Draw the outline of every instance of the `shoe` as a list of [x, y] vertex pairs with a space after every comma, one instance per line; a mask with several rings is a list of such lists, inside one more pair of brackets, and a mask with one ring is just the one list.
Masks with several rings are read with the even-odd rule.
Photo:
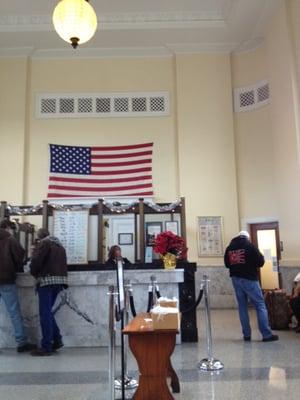
[[251, 340], [251, 336], [246, 336], [248, 337], [243, 336], [245, 337], [243, 338], [245, 342], [250, 342]]
[[29, 343], [27, 343], [23, 345], [17, 347], [17, 352], [20, 353], [26, 352], [30, 352], [36, 349], [37, 347], [36, 345]]
[[267, 342], [278, 341], [279, 339], [278, 335], [274, 335], [274, 334], [269, 337], [265, 338], [262, 339], [263, 342]]
[[52, 351], [49, 352], [44, 350], [45, 349], [40, 348], [33, 350], [31, 353], [32, 356], [41, 357], [46, 356], [50, 356], [54, 354], [54, 352]]
[[61, 340], [59, 341], [54, 341], [53, 344], [52, 348], [54, 352], [55, 351], [63, 347], [64, 345], [64, 344]]

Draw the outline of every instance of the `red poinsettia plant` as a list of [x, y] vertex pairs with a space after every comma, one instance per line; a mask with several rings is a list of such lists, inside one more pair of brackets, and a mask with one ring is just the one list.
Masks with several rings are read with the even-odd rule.
[[186, 258], [188, 247], [187, 249], [185, 240], [181, 237], [169, 231], [160, 233], [156, 236], [154, 244], [154, 252], [164, 255], [168, 253], [174, 254], [178, 259], [182, 259]]

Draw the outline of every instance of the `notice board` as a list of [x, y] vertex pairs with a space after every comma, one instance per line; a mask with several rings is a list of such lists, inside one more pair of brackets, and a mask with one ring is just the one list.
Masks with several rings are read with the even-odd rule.
[[88, 264], [88, 226], [89, 210], [79, 210], [77, 211], [54, 211], [53, 216], [53, 235], [59, 238], [66, 250], [67, 256], [67, 264]]

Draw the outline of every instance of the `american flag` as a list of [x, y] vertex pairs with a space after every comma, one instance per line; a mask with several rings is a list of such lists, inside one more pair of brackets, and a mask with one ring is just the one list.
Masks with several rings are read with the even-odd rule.
[[50, 144], [50, 169], [48, 191], [48, 198], [96, 197], [135, 196], [153, 196], [152, 177], [152, 155], [153, 143], [144, 143], [135, 145], [106, 147], [96, 147], [69, 146]]

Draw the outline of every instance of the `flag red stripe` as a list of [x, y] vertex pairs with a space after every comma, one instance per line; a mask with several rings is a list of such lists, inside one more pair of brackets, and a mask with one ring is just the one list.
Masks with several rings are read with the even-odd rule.
[[143, 144], [134, 145], [122, 146], [114, 146], [108, 147], [110, 146], [100, 147], [91, 147], [91, 150], [98, 151], [106, 151], [123, 150], [127, 150], [138, 149], [148, 147], [152, 147], [153, 145], [153, 143], [147, 143]]
[[125, 162], [121, 162], [103, 163], [91, 163], [92, 168], [95, 167], [120, 167], [134, 165], [143, 164], [147, 164], [152, 162], [152, 160], [150, 159], [144, 159], [146, 160], [129, 161]]
[[127, 191], [137, 189], [151, 188], [153, 184], [149, 183], [151, 184], [144, 184], [131, 186], [113, 187], [85, 187], [71, 186], [49, 185], [48, 188], [51, 189], [63, 190], [72, 191], [72, 190], [77, 191], [89, 191], [104, 192]]
[[91, 155], [92, 159], [110, 159], [115, 158], [113, 159], [122, 158], [127, 158], [141, 156], [148, 155], [152, 155], [152, 151], [144, 151], [142, 152], [129, 153], [119, 154], [113, 154], [95, 155], [93, 154]]
[[[80, 195], [80, 196], [73, 194], [75, 195], [69, 195], [54, 193], [48, 193], [48, 198], [70, 198], [87, 197], [93, 197], [90, 195]], [[153, 191], [148, 191], [150, 192], [138, 193], [132, 193], [131, 192], [130, 197], [135, 196], [140, 196], [138, 197], [147, 196], [151, 196], [153, 195]], [[126, 198], [126, 196], [128, 197], [130, 195], [124, 195]]]
[[145, 172], [151, 172], [153, 168], [149, 167], [145, 167], [143, 168], [139, 168], [127, 170], [123, 170], [107, 171], [92, 171], [91, 175], [117, 175], [134, 173]]
[[132, 182], [152, 179], [152, 175], [142, 175], [144, 176], [137, 177], [133, 177], [114, 179], [83, 179], [56, 177], [51, 176], [49, 180], [51, 181], [62, 182], [86, 183], [98, 183], [102, 184], [109, 183], [114, 184], [112, 183]]
[[[68, 148], [72, 146], [59, 146], [62, 153], [61, 157], [70, 162], [69, 158], [75, 157], [72, 163], [73, 168], [70, 173], [63, 172], [66, 170], [65, 165], [69, 165], [60, 158], [56, 160], [57, 153], [53, 153], [50, 148], [51, 160], [53, 155], [53, 162], [55, 166], [49, 176], [48, 191], [54, 193], [48, 193], [48, 198], [65, 198], [111, 196], [139, 197], [148, 196], [153, 196], [152, 173], [152, 165], [153, 143], [138, 144], [125, 146], [100, 146], [80, 147], [82, 152], [86, 149], [90, 149], [90, 159], [78, 159], [75, 148], [70, 152]], [[75, 174], [81, 162], [90, 166], [90, 173], [82, 174]]]

